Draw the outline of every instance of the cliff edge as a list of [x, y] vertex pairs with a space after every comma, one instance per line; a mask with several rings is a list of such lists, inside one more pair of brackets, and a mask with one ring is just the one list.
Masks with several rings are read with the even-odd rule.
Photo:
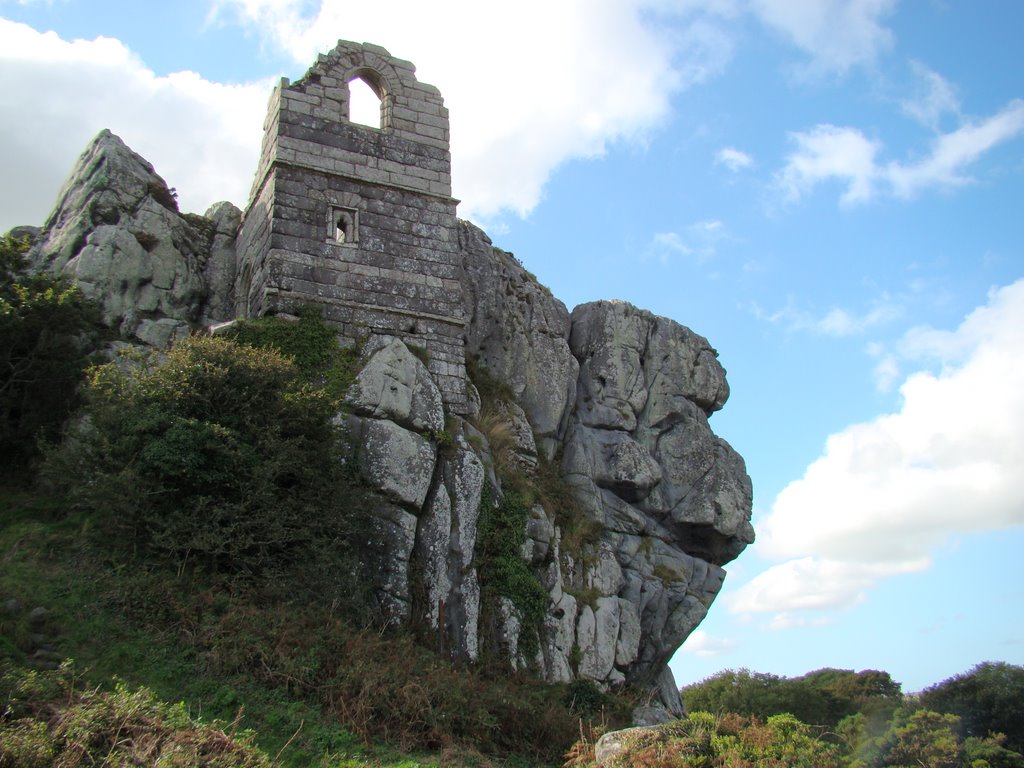
[[[591, 680], [604, 687], [628, 683], [650, 689], [661, 707], [678, 714], [683, 709], [667, 661], [705, 616], [726, 577], [723, 567], [753, 541], [751, 485], [741, 457], [711, 431], [707, 420], [729, 397], [725, 373], [708, 341], [681, 325], [619, 301], [598, 301], [569, 310], [508, 254], [495, 247], [481, 229], [459, 220], [456, 253], [464, 323], [465, 371], [444, 364], [441, 379], [464, 378], [467, 395], [457, 410], [449, 407], [435, 362], [416, 347], [414, 322], [403, 336], [365, 325], [359, 339], [363, 364], [337, 422], [352, 435], [352, 455], [375, 492], [366, 547], [374, 608], [384, 624], [425, 627], [442, 652], [467, 664], [487, 656], [550, 681]], [[149, 164], [107, 130], [89, 143], [29, 252], [34, 268], [68, 276], [101, 305], [105, 323], [125, 337], [157, 348], [235, 317], [239, 281], [236, 237], [243, 213], [224, 202], [201, 215], [179, 213], [174, 194]], [[515, 539], [526, 587], [503, 578], [490, 546], [496, 530]], [[495, 528], [495, 516], [519, 522], [506, 534]]]

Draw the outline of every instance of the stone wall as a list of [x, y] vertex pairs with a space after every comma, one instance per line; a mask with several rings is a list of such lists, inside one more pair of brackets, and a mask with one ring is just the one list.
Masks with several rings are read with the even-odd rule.
[[[451, 194], [448, 114], [437, 88], [416, 81], [413, 66], [377, 46], [340, 41], [333, 51], [320, 57], [302, 79], [293, 84], [283, 79], [270, 98], [260, 165], [239, 237], [237, 294], [241, 316], [293, 311], [304, 303], [321, 303], [325, 317], [353, 341], [377, 334], [393, 335], [429, 352], [429, 369], [438, 381], [446, 406], [456, 413], [467, 413], [464, 347], [465, 326], [454, 198]], [[349, 82], [355, 78], [362, 78], [381, 98], [380, 129], [349, 122]]]

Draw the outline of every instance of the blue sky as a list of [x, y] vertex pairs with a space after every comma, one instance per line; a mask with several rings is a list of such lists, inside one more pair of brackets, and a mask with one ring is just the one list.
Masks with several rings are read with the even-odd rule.
[[1024, 180], [1024, 69], [1018, 49], [1024, 6], [1016, 0], [557, 0], [508, 3], [384, 1], [372, 4], [305, 0], [187, 0], [171, 3], [0, 0], [0, 228], [43, 221], [67, 172], [92, 135], [107, 126], [148, 159], [195, 212], [222, 198], [243, 206], [255, 167], [266, 100], [277, 77], [296, 78], [338, 38], [375, 42], [417, 64], [419, 78], [440, 88], [451, 111], [454, 184], [462, 215], [484, 226], [499, 246], [512, 251], [569, 306], [603, 297], [624, 299], [690, 326], [719, 349], [733, 396], [711, 425], [744, 456], [754, 483], [757, 543], [730, 566], [726, 586], [706, 621], [671, 662], [681, 685], [731, 666], [792, 676], [824, 666], [885, 669], [912, 691], [990, 659], [1024, 664]]

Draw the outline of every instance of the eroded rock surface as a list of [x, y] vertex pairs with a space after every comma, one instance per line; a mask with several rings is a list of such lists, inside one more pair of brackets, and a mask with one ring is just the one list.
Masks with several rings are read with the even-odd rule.
[[[461, 230], [473, 324], [468, 346], [489, 372], [521, 382], [512, 389], [520, 398], [527, 392], [531, 366], [551, 366], [545, 396], [533, 396], [534, 410], [523, 405], [547, 457], [561, 455], [561, 470], [587, 516], [600, 527], [600, 544], [586, 552], [566, 552], [558, 540], [559, 510], [552, 510], [554, 533], [544, 547], [536, 542], [543, 528], [530, 523], [530, 556], [551, 599], [549, 617], [543, 622], [537, 664], [549, 680], [581, 675], [606, 686], [626, 681], [653, 688], [668, 711], [681, 713], [681, 703], [666, 662], [703, 618], [722, 586], [725, 565], [754, 540], [750, 519], [752, 491], [742, 458], [710, 430], [708, 416], [723, 406], [729, 394], [725, 373], [708, 341], [679, 324], [621, 302], [601, 301], [576, 307], [565, 323], [562, 305], [545, 293], [511, 256], [491, 247], [485, 235], [467, 224]], [[538, 410], [544, 414], [543, 429], [534, 421]]]
[[189, 333], [201, 319], [212, 322], [233, 318], [234, 234], [240, 213], [227, 202], [210, 209], [214, 218], [179, 214], [174, 193], [148, 162], [128, 148], [116, 135], [104, 130], [87, 147], [58, 196], [57, 206], [45, 223], [28, 256], [34, 268], [72, 277], [86, 295], [100, 302], [105, 323], [126, 336], [133, 336], [150, 344], [164, 345]]
[[[439, 375], [398, 338], [367, 327], [361, 370], [338, 417], [351, 434], [351, 457], [375, 492], [367, 515], [365, 554], [374, 608], [385, 624], [411, 623], [435, 635], [438, 652], [469, 663], [487, 654], [505, 655], [510, 669], [530, 669], [551, 682], [586, 678], [605, 688], [628, 682], [651, 689], [658, 706], [641, 716], [650, 722], [682, 708], [667, 661], [703, 618], [722, 586], [725, 565], [753, 541], [750, 482], [741, 457], [711, 431], [708, 419], [730, 395], [724, 371], [708, 341], [679, 324], [622, 302], [602, 301], [578, 306], [571, 314], [509, 254], [493, 247], [485, 232], [462, 221], [458, 227], [466, 353], [478, 386], [468, 388], [477, 421], [446, 411]], [[106, 323], [153, 346], [166, 346], [198, 326], [230, 319], [236, 304], [235, 240], [240, 214], [231, 204], [217, 204], [204, 217], [178, 214], [173, 194], [148, 163], [105, 130], [81, 157], [30, 253], [36, 267], [70, 276], [102, 305]], [[509, 492], [510, 475], [527, 486], [560, 481], [566, 494], [530, 493], [520, 555], [548, 599], [542, 618], [531, 624], [510, 596], [481, 581], [480, 517]], [[447, 378], [466, 375], [444, 367]]]
[[467, 318], [466, 357], [484, 368], [491, 377], [510, 388], [529, 420], [541, 451], [550, 459], [557, 449], [565, 414], [574, 401], [578, 364], [569, 349], [569, 314], [564, 304], [556, 299], [509, 254], [494, 247], [486, 233], [469, 223], [459, 221], [459, 241], [463, 262], [463, 291]]

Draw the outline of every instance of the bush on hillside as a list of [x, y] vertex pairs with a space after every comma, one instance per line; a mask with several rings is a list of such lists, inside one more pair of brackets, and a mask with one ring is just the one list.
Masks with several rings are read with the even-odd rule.
[[715, 712], [728, 712], [765, 719], [774, 715], [788, 713], [807, 723], [834, 728], [843, 718], [858, 712], [884, 724], [902, 700], [901, 687], [885, 672], [870, 670], [855, 672], [851, 670], [822, 669], [794, 679], [741, 669], [723, 671], [698, 683], [684, 687], [681, 693], [688, 709]]
[[[783, 768], [838, 768], [842, 764], [838, 748], [822, 739], [819, 731], [799, 721], [791, 715], [776, 715], [764, 721], [732, 714], [716, 716], [706, 712], [696, 712], [665, 725], [622, 732], [620, 739], [623, 748], [604, 762], [602, 768], [676, 768], [680, 766], [693, 766], [697, 768], [752, 768], [756, 766]], [[596, 765], [593, 738], [583, 738], [571, 748], [565, 764], [571, 768], [592, 768]]]
[[98, 325], [98, 309], [66, 281], [43, 275], [28, 274], [23, 256], [28, 244], [6, 235], [0, 238], [0, 466], [20, 467], [37, 457], [39, 441], [55, 440], [65, 420], [77, 402], [79, 389]]
[[359, 370], [359, 344], [346, 347], [339, 346], [337, 331], [322, 320], [320, 312], [315, 306], [300, 309], [297, 320], [273, 316], [268, 316], [237, 322], [227, 333], [228, 337], [241, 344], [264, 349], [272, 349], [291, 359], [297, 367], [302, 378], [325, 392], [333, 403], [340, 403]]
[[192, 337], [176, 345], [165, 357], [152, 356], [133, 367], [111, 363], [90, 370], [85, 416], [48, 463], [47, 476], [63, 484], [72, 500], [97, 514], [109, 541], [125, 544], [135, 553], [168, 556], [179, 569], [197, 565], [209, 572], [262, 575], [283, 565], [311, 558], [311, 551], [337, 558], [352, 534], [359, 515], [360, 491], [341, 458], [338, 432], [332, 424], [333, 406], [327, 394], [304, 383], [295, 365], [279, 353], [211, 337]]

